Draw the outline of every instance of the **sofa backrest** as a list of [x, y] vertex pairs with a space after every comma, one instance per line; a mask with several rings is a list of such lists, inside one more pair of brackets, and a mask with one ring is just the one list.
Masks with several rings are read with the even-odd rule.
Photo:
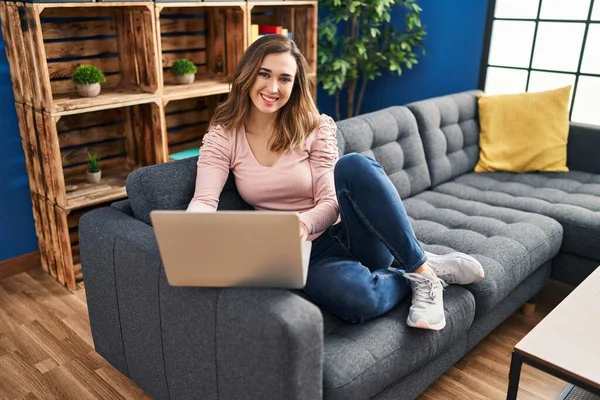
[[[193, 196], [195, 185], [197, 163], [198, 157], [184, 159], [140, 168], [133, 171], [128, 177], [126, 183], [126, 189], [132, 210], [135, 218], [150, 224], [150, 210], [185, 210]], [[218, 210], [238, 210], [253, 209], [241, 197], [237, 191], [231, 172], [220, 196]]]
[[372, 158], [380, 163], [403, 199], [421, 192], [430, 187], [430, 178], [423, 147], [418, 131], [418, 127], [414, 116], [405, 106], [395, 106], [343, 120], [337, 122], [337, 129], [338, 147], [341, 155], [349, 153], [359, 153]]
[[479, 131], [477, 95], [481, 91], [473, 90], [414, 102], [407, 105], [408, 109], [414, 114], [422, 140], [431, 180], [431, 186], [435, 186], [473, 170], [479, 158]]

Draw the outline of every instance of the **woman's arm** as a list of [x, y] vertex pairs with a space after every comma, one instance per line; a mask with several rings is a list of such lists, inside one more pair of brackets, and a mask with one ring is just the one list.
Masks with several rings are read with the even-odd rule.
[[215, 126], [210, 128], [203, 138], [203, 142], [197, 164], [197, 172], [194, 195], [188, 206], [187, 211], [216, 211], [218, 204], [220, 195], [230, 171], [232, 148], [232, 139], [224, 130], [221, 126]]
[[336, 125], [332, 118], [324, 114], [321, 115], [316, 139], [312, 146], [309, 159], [313, 180], [313, 190], [316, 204], [314, 208], [300, 215], [300, 221], [307, 226], [309, 235], [323, 231], [335, 223], [338, 217], [339, 211], [339, 207], [335, 191], [334, 176], [334, 168], [339, 156], [337, 145], [336, 132]]

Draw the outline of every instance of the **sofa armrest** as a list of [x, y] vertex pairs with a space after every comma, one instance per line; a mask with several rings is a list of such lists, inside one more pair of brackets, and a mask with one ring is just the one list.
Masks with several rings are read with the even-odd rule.
[[98, 209], [87, 213], [80, 219], [79, 228], [81, 260], [93, 338], [96, 351], [123, 373], [128, 376], [153, 398], [185, 399], [189, 398], [220, 399], [258, 398], [263, 399], [320, 399], [322, 395], [323, 365], [323, 321], [319, 308], [291, 291], [274, 289], [173, 287], [167, 282], [152, 227], [112, 207]]
[[600, 174], [600, 158], [596, 157], [597, 149], [600, 149], [600, 127], [589, 125], [571, 122], [570, 125], [567, 150], [567, 165], [572, 170]]

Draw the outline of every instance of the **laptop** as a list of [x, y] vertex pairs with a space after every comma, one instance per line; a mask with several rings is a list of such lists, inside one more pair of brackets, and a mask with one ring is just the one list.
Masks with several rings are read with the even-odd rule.
[[260, 287], [298, 289], [305, 287], [312, 242], [301, 240], [299, 236], [299, 214], [291, 212], [250, 211], [227, 211], [205, 212], [153, 210], [150, 215], [168, 282], [173, 286], [215, 287]]

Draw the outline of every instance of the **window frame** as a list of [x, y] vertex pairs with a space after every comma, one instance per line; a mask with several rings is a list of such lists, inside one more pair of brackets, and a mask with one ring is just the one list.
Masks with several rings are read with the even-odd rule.
[[[600, 78], [600, 73], [582, 73], [581, 68], [583, 61], [590, 25], [595, 24], [600, 25], [600, 21], [592, 20], [592, 16], [596, 2], [600, 2], [600, 0], [590, 0], [589, 10], [586, 19], [575, 20], [569, 19], [550, 19], [540, 18], [543, 0], [539, 0], [537, 8], [536, 16], [532, 18], [508, 18], [504, 17], [498, 18], [494, 16], [496, 8], [496, 0], [488, 0], [484, 37], [478, 84], [478, 89], [484, 91], [486, 83], [487, 71], [488, 67], [509, 69], [514, 70], [527, 71], [527, 75], [525, 91], [529, 89], [530, 80], [532, 71], [567, 74], [575, 76], [571, 97], [572, 99], [569, 111], [569, 121], [571, 121], [576, 99], [577, 90], [580, 76], [586, 76]], [[577, 23], [581, 23], [585, 24], [577, 68], [576, 72], [570, 71], [553, 70], [534, 68], [532, 66], [536, 44], [537, 35], [540, 22]], [[489, 58], [493, 25], [495, 20], [506, 21], [522, 21], [535, 22], [531, 51], [528, 67], [519, 67], [489, 64]]]

